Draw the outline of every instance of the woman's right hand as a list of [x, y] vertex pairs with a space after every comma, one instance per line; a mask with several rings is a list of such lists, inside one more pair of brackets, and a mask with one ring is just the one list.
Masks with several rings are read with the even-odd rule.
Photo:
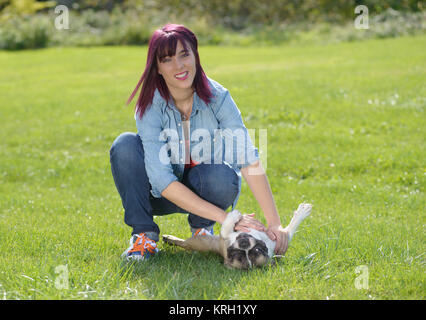
[[250, 232], [250, 228], [255, 229], [262, 232], [266, 232], [267, 229], [261, 222], [254, 218], [255, 213], [250, 213], [252, 214], [248, 214], [242, 215], [241, 219], [236, 223], [234, 229], [235, 231]]

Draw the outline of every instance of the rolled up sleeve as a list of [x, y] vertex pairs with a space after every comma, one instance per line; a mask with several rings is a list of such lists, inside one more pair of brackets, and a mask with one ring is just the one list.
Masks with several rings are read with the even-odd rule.
[[145, 112], [141, 120], [138, 116], [135, 116], [137, 129], [139, 135], [142, 141], [144, 153], [145, 166], [148, 178], [152, 188], [151, 192], [154, 197], [160, 198], [163, 191], [169, 184], [178, 179], [174, 173], [170, 161], [165, 152], [168, 148], [166, 140], [164, 138], [164, 131], [162, 127], [162, 122], [161, 111], [152, 106], [150, 106]]

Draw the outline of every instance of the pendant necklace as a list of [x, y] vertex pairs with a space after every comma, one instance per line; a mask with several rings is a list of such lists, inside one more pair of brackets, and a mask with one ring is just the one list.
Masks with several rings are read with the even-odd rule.
[[[189, 111], [190, 112], [187, 112], [187, 114], [183, 113], [182, 111], [181, 113], [181, 119], [182, 121], [186, 121], [188, 120], [191, 113], [192, 111], [193, 96], [192, 95], [191, 103], [191, 107]], [[190, 115], [186, 115], [188, 114], [189, 114]]]

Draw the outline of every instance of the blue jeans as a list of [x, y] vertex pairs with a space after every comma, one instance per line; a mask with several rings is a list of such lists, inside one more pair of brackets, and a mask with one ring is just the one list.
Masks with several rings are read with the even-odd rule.
[[[154, 215], [165, 215], [173, 213], [188, 213], [188, 221], [192, 230], [200, 228], [212, 229], [215, 222], [201, 217], [186, 211], [165, 198], [154, 198], [150, 192], [151, 188], [146, 171], [144, 161], [144, 150], [140, 137], [134, 133], [126, 132], [117, 137], [110, 150], [110, 160], [112, 173], [116, 187], [120, 195], [124, 211], [124, 220], [126, 224], [133, 228], [132, 234], [146, 233], [153, 241], [158, 241], [160, 231], [158, 226], [153, 220]], [[181, 182], [203, 199], [225, 210], [233, 203], [239, 191], [238, 183], [238, 176], [232, 168], [225, 164], [200, 164], [192, 168], [186, 169]]]

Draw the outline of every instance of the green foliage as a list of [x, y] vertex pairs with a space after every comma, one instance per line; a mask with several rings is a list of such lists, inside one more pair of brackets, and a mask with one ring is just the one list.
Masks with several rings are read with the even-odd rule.
[[112, 1], [91, 0], [75, 1], [65, 0], [58, 3], [78, 4], [78, 9], [83, 10], [89, 8], [111, 11], [112, 7], [120, 7], [126, 10], [141, 11], [160, 11], [172, 17], [180, 17], [186, 19], [195, 17], [208, 19], [211, 24], [219, 24], [235, 30], [240, 30], [250, 26], [278, 24], [302, 21], [311, 22], [343, 22], [354, 18], [354, 8], [361, 4], [366, 5], [372, 14], [379, 14], [390, 8], [399, 11], [417, 12], [424, 9], [424, 1], [416, 0], [366, 0], [362, 1], [356, 0], [270, 0], [266, 1], [254, 0], [211, 0], [207, 1], [191, 0], [136, 0]]
[[116, 8], [111, 12], [88, 9], [79, 13], [73, 10], [69, 11], [70, 30], [57, 30], [54, 25], [56, 16], [52, 11], [49, 15], [43, 14], [13, 18], [0, 24], [0, 49], [14, 50], [50, 46], [85, 46], [108, 45], [142, 45], [147, 44], [152, 33], [155, 29], [168, 22], [183, 23], [195, 32], [201, 45], [237, 45], [244, 46], [277, 45], [287, 42], [324, 43], [361, 40], [373, 38], [382, 38], [395, 37], [404, 35], [424, 33], [426, 29], [426, 15], [424, 11], [416, 13], [401, 12], [389, 9], [378, 15], [370, 15], [370, 30], [356, 30], [352, 21], [342, 24], [338, 24], [327, 22], [308, 23], [304, 22], [269, 25], [251, 25], [239, 31], [229, 29], [218, 23], [213, 29], [208, 18], [187, 18], [177, 17], [171, 20], [167, 13], [161, 12], [155, 15], [148, 11], [134, 12], [130, 10], [124, 11]]
[[0, 22], [18, 16], [26, 16], [35, 14], [36, 12], [44, 9], [53, 7], [57, 3], [54, 1], [45, 1], [41, 2], [36, 0], [0, 0]]
[[286, 42], [328, 42], [351, 41], [373, 38], [397, 37], [402, 35], [424, 33], [426, 17], [422, 2], [409, 0], [399, 1], [385, 1], [367, 0], [363, 2], [369, 9], [370, 30], [355, 30], [353, 23], [355, 17], [354, 8], [360, 1], [332, 0], [272, 0], [267, 2], [256, 0], [212, 0], [208, 1], [190, 0], [166, 0], [162, 1], [128, 0], [119, 1], [99, 0], [75, 1], [71, 0], [55, 1], [69, 7], [69, 18], [70, 30], [55, 30], [55, 20], [57, 16], [53, 9], [47, 10], [56, 3], [52, 1], [18, 0], [0, 0], [0, 49], [12, 50], [53, 46], [138, 45], [147, 44], [153, 31], [166, 23], [172, 22], [184, 24], [194, 31], [202, 45], [239, 45], [243, 46], [276, 45]]
[[33, 15], [35, 16], [19, 18], [15, 17], [3, 23], [0, 28], [0, 49], [16, 50], [25, 49], [42, 48], [47, 46], [52, 36], [53, 31], [48, 17], [39, 15]]

